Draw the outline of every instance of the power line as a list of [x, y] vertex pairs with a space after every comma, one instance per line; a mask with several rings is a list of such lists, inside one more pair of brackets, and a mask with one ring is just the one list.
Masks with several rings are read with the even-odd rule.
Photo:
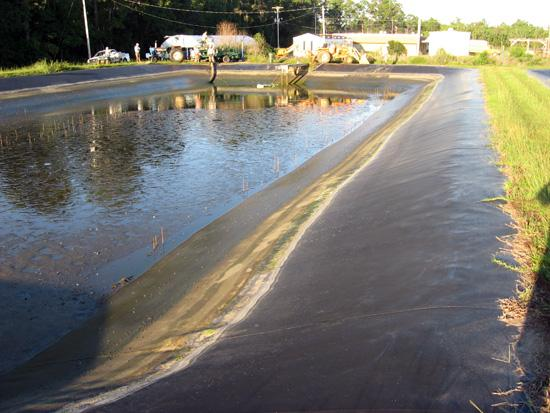
[[174, 20], [160, 16], [154, 15], [134, 8], [125, 4], [121, 3], [116, 0], [112, 0], [113, 2], [114, 3], [118, 5], [140, 14], [143, 15], [155, 18], [161, 20], [182, 25], [203, 28], [216, 28], [216, 26], [202, 25], [187, 23], [180, 21]]
[[295, 20], [308, 16], [314, 13], [315, 12], [311, 11], [310, 12], [302, 14], [302, 15], [292, 17], [285, 20], [281, 20], [281, 23], [284, 24], [286, 23], [284, 22], [289, 22]]
[[[64, 25], [63, 28], [57, 48], [56, 52], [55, 53], [54, 58], [56, 61], [59, 54], [59, 53], [62, 49], [62, 46], [64, 41], [67, 25]], [[68, 21], [71, 15], [75, 0], [72, 0], [71, 3], [66, 20]]]
[[[137, 9], [122, 3], [116, 0], [111, 0], [116, 4], [143, 15], [165, 21], [178, 24], [185, 26], [189, 26], [203, 28], [217, 28], [217, 26], [207, 25], [201, 25], [175, 20], [152, 14], [146, 12], [142, 10]], [[277, 23], [273, 22], [271, 23], [254, 25], [244, 26], [238, 26], [239, 29], [245, 29], [263, 27], [273, 26]], [[304, 14], [287, 19], [287, 21], [292, 21], [304, 17], [313, 13], [314, 12], [309, 12]], [[311, 8], [307, 9], [310, 10]], [[129, 1], [125, 0], [123, 1]]]
[[[237, 15], [260, 14], [275, 14], [276, 12], [271, 10], [259, 11], [224, 11], [202, 10], [191, 9], [181, 8], [151, 4], [147, 3], [143, 3], [139, 1], [129, 0], [123, 0], [123, 1], [137, 5], [142, 6], [175, 11], [179, 11], [193, 13], [216, 14], [232, 14]], [[286, 13], [299, 11], [310, 10], [316, 6], [311, 6], [306, 8], [289, 9], [280, 13]]]

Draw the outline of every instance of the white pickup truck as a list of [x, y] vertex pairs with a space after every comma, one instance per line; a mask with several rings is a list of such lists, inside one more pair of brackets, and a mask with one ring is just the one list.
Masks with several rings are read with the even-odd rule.
[[128, 62], [130, 61], [130, 57], [129, 53], [122, 52], [112, 49], [105, 49], [97, 52], [94, 56], [87, 60], [88, 63], [97, 63], [95, 64], [109, 63]]

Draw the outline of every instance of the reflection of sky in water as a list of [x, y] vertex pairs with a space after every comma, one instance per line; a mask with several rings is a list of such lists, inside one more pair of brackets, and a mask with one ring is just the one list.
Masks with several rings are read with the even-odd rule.
[[[380, 106], [382, 101], [379, 95], [371, 95], [362, 99], [341, 97], [315, 97], [303, 91], [291, 90], [291, 94], [231, 94], [218, 90], [217, 93], [167, 95], [112, 103], [78, 113], [51, 115], [16, 123], [17, 130], [6, 124], [0, 126], [2, 141], [0, 148], [0, 255], [15, 258], [22, 251], [36, 251], [35, 258], [50, 245], [64, 245], [46, 257], [52, 261], [51, 267], [43, 258], [38, 273], [46, 275], [56, 270], [55, 260], [63, 259], [64, 254], [81, 254], [84, 258], [70, 258], [81, 264], [79, 271], [86, 273], [92, 271], [87, 263], [116, 258], [148, 244], [153, 233], [163, 226], [172, 235], [180, 233], [189, 225], [211, 214], [218, 215], [276, 179], [294, 169], [320, 150], [344, 136]], [[24, 270], [29, 263], [5, 261], [2, 270], [14, 275]], [[110, 251], [101, 257], [84, 257], [102, 249]]]

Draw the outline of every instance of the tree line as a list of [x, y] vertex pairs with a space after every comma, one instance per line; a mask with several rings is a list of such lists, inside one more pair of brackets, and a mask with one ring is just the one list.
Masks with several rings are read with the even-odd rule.
[[[327, 32], [361, 31], [368, 32], [416, 32], [418, 20], [416, 16], [405, 13], [400, 3], [393, 0], [86, 0], [92, 52], [109, 47], [129, 52], [137, 41], [145, 49], [156, 41], [160, 44], [165, 35], [180, 34], [200, 34], [206, 31], [214, 33], [219, 22], [226, 21], [235, 23], [241, 31], [250, 34], [261, 33], [271, 45], [276, 45], [276, 32], [275, 15], [272, 7], [281, 5], [280, 37], [282, 45], [290, 45], [293, 36], [306, 32], [321, 32], [321, 5], [325, 5]], [[0, 67], [10, 67], [30, 64], [40, 59], [78, 61], [84, 60], [87, 54], [84, 32], [82, 0], [19, 0], [17, 7], [11, 2], [0, 1]], [[521, 20], [511, 25], [490, 26], [486, 22], [466, 23], [457, 20], [448, 25], [443, 24], [432, 18], [422, 22], [423, 32], [442, 30], [451, 27], [457, 30], [471, 31], [473, 39], [486, 39], [495, 47], [509, 46], [509, 38], [522, 37], [546, 37], [548, 32]]]

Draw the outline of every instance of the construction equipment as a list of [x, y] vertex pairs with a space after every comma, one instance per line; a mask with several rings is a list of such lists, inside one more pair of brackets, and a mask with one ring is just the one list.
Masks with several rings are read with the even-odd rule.
[[294, 45], [289, 46], [291, 47], [285, 48], [280, 48], [276, 49], [276, 58], [280, 59], [281, 58], [285, 58], [289, 56], [294, 50]]
[[347, 39], [331, 39], [330, 43], [326, 44], [325, 46], [318, 49], [315, 57], [316, 61], [320, 63], [341, 62], [350, 64], [353, 63], [358, 63], [365, 64], [374, 63], [374, 59], [363, 52], [359, 51], [354, 43]]
[[166, 36], [165, 40], [162, 44], [160, 49], [165, 51], [166, 54], [171, 61], [179, 63], [186, 59], [190, 59], [193, 55], [194, 50], [198, 51], [199, 60], [204, 61], [209, 61], [207, 50], [209, 42], [214, 42], [214, 40], [218, 40], [215, 57], [216, 61], [225, 63], [242, 60], [244, 59], [244, 44], [242, 39], [240, 49], [238, 44], [227, 44], [222, 42], [224, 37], [230, 36], [215, 36], [207, 37], [205, 33], [204, 37], [188, 35], [180, 35]]
[[[221, 62], [226, 63], [238, 61], [243, 59], [240, 51], [236, 48], [229, 47], [221, 47], [216, 50], [215, 58], [216, 62]], [[202, 61], [209, 61], [208, 54], [208, 50], [205, 48], [200, 48], [199, 51], [200, 55], [199, 60]]]

